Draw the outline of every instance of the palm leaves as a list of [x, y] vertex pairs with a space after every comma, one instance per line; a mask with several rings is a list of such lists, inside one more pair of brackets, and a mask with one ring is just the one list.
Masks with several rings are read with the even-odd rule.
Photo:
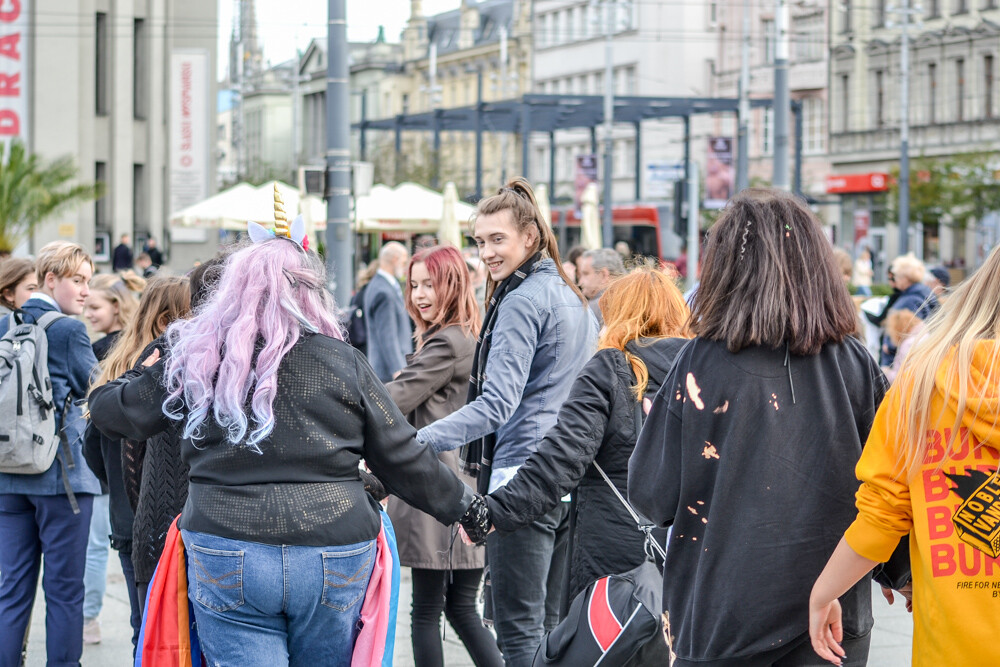
[[21, 141], [15, 139], [7, 147], [0, 143], [0, 254], [10, 253], [31, 231], [38, 223], [67, 207], [104, 196], [104, 183], [69, 185], [77, 176], [78, 171], [71, 156], [63, 156], [46, 163], [36, 154], [29, 153]]

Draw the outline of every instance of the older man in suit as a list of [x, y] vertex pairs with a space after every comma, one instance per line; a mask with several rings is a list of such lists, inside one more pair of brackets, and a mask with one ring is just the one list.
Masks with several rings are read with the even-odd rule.
[[380, 250], [378, 271], [366, 288], [363, 303], [367, 332], [367, 356], [377, 376], [385, 383], [406, 366], [406, 356], [413, 351], [412, 329], [405, 305], [400, 281], [404, 278], [409, 255], [406, 247], [397, 242], [389, 242]]

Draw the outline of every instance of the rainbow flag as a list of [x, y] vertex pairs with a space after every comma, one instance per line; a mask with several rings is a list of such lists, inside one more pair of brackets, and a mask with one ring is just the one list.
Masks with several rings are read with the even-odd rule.
[[162, 555], [149, 585], [134, 663], [135, 667], [201, 667], [205, 664], [200, 650], [193, 612], [188, 599], [185, 552], [176, 517], [169, 529]]
[[382, 524], [377, 540], [377, 555], [361, 611], [362, 628], [356, 641], [351, 663], [352, 667], [392, 667], [400, 580], [400, 565], [393, 526], [386, 512], [380, 511]]

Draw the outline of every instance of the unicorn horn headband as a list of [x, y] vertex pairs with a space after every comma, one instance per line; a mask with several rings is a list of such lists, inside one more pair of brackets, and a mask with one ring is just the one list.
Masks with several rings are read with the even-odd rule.
[[303, 217], [299, 215], [289, 223], [277, 182], [275, 182], [273, 198], [274, 204], [274, 230], [269, 230], [262, 225], [253, 221], [248, 221], [248, 233], [251, 239], [255, 243], [267, 241], [277, 238], [284, 238], [294, 242], [304, 249], [308, 251], [308, 240], [305, 229], [305, 223]]

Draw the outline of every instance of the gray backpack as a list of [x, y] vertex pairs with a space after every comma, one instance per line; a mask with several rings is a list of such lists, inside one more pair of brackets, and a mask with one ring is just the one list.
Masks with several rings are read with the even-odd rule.
[[57, 312], [47, 312], [34, 323], [24, 321], [17, 311], [8, 315], [8, 330], [0, 341], [0, 412], [4, 417], [0, 422], [0, 472], [26, 475], [43, 473], [50, 468], [62, 444], [63, 481], [68, 490], [67, 466], [73, 468], [72, 457], [66, 437], [56, 432], [56, 409], [48, 367], [48, 345], [46, 330], [57, 320], [66, 316]]

